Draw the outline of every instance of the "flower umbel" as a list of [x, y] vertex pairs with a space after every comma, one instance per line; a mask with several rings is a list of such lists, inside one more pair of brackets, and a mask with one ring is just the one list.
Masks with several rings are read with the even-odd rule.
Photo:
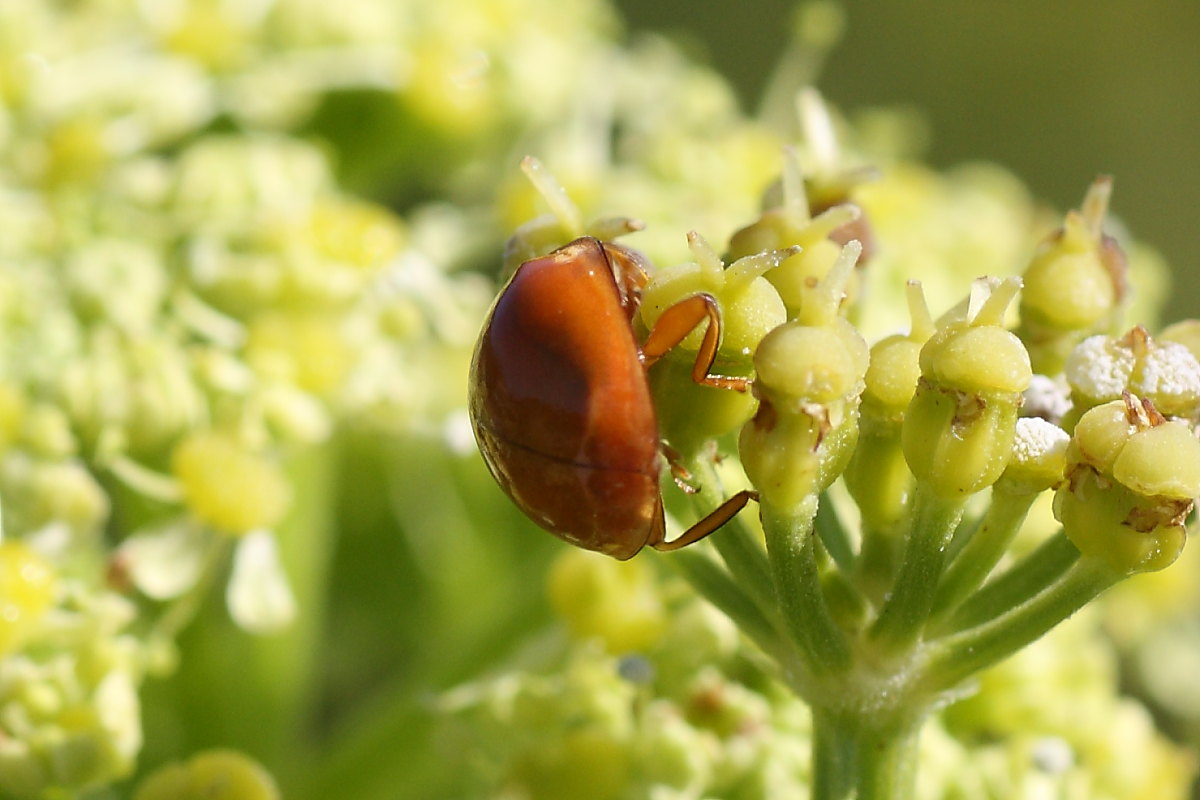
[[[738, 260], [728, 269], [696, 235], [690, 239], [698, 263], [655, 273], [639, 301], [647, 328], [664, 308], [693, 293], [712, 293], [729, 322], [721, 352], [730, 365], [752, 352], [752, 397], [758, 404], [737, 438], [739, 462], [760, 503], [763, 543], [740, 521], [712, 535], [721, 560], [684, 551], [673, 556], [685, 576], [776, 661], [780, 674], [813, 711], [814, 792], [822, 798], [909, 798], [915, 784], [916, 735], [933, 710], [951, 701], [970, 676], [1027, 646], [1126, 575], [1167, 567], [1181, 552], [1194, 496], [1200, 494], [1200, 445], [1190, 426], [1200, 369], [1183, 343], [1155, 344], [1141, 327], [1119, 340], [1086, 335], [1112, 323], [1124, 297], [1124, 258], [1114, 240], [1100, 232], [1111, 184], [1101, 179], [1083, 207], [1035, 256], [1026, 276], [1035, 295], [1021, 303], [1023, 326], [1010, 330], [1009, 312], [1023, 285], [1019, 277], [978, 279], [965, 299], [934, 322], [918, 283], [907, 286], [912, 330], [869, 347], [851, 321], [853, 296], [847, 287], [862, 250], [854, 240], [821, 265], [831, 231], [854, 220], [857, 211], [833, 209], [811, 221], [794, 161], [788, 160], [783, 181], [784, 205], [731, 236], [729, 250]], [[666, 440], [686, 442], [686, 459], [704, 488], [719, 488], [713, 454], [727, 429], [694, 425], [708, 416], [680, 384], [659, 378], [655, 400]], [[1076, 409], [1059, 426], [1045, 418], [1019, 416], [1034, 375], [1033, 351], [1045, 382], [1069, 383]], [[1038, 497], [1053, 489], [1060, 529], [1015, 562], [1008, 554]], [[1093, 306], [1066, 309], [1037, 306], [1058, 285], [1078, 288]], [[857, 532], [844, 521], [832, 490], [843, 475], [849, 496], [859, 505]], [[782, 256], [770, 249], [784, 244], [800, 245], [800, 253]], [[697, 347], [699, 332], [680, 341], [680, 350]], [[1182, 418], [1169, 420], [1156, 407], [1160, 403]], [[1103, 403], [1113, 390], [1123, 399]]]

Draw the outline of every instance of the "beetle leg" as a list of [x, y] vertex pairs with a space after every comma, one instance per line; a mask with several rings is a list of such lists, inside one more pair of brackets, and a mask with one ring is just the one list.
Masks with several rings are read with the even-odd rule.
[[666, 309], [655, 323], [642, 347], [643, 362], [647, 368], [668, 351], [677, 345], [694, 329], [707, 318], [709, 322], [692, 368], [692, 379], [699, 384], [716, 388], [746, 391], [751, 381], [747, 378], [715, 375], [709, 373], [715, 360], [719, 343], [721, 319], [718, 306], [714, 297], [706, 293], [698, 293], [676, 303]]
[[752, 499], [757, 500], [757, 493], [750, 490], [743, 490], [734, 494], [716, 509], [671, 541], [652, 540], [647, 543], [659, 551], [676, 550], [701, 540], [728, 522]]
[[688, 494], [694, 494], [700, 491], [700, 487], [693, 482], [691, 473], [683, 463], [683, 459], [681, 454], [664, 441], [660, 443], [661, 449], [671, 471], [674, 483], [683, 491]]

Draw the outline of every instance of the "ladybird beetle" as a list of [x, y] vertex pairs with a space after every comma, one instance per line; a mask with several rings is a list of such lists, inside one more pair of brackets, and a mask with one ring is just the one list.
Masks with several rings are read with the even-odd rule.
[[710, 320], [691, 377], [703, 385], [745, 391], [749, 379], [710, 375], [720, 334], [718, 306], [711, 294], [695, 294], [666, 309], [641, 346], [636, 340], [633, 321], [648, 276], [641, 257], [627, 248], [584, 236], [545, 256], [528, 260], [517, 269], [492, 307], [472, 359], [468, 404], [476, 439], [489, 470], [506, 493], [531, 520], [573, 545], [626, 560], [648, 545], [660, 550], [676, 549], [703, 538], [733, 517], [754, 494], [742, 490], [681, 535], [666, 542], [660, 476], [665, 452], [645, 370], [705, 319]]

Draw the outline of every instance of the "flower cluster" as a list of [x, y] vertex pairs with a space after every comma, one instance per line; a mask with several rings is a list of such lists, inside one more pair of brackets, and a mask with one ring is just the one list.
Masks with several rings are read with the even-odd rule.
[[[1035, 247], [1022, 275], [978, 278], [966, 298], [935, 319], [920, 283], [908, 283], [909, 331], [869, 344], [852, 319], [891, 243], [875, 232], [888, 217], [849, 185], [827, 210], [812, 217], [819, 177], [806, 184], [793, 151], [786, 152], [777, 196], [769, 192], [761, 216], [728, 239], [728, 267], [696, 233], [690, 236], [695, 262], [652, 273], [633, 330], [651, 331], [660, 313], [699, 291], [714, 299], [722, 311], [722, 339], [715, 358], [723, 370], [751, 377], [754, 396], [719, 404], [720, 387], [693, 386], [698, 331], [650, 368], [649, 377], [672, 465], [702, 483], [695, 510], [708, 512], [727, 486], [749, 486], [759, 503], [761, 527], [744, 518], [714, 534], [708, 545], [670, 555], [674, 566], [770, 658], [779, 677], [812, 708], [812, 783], [826, 796], [909, 797], [916, 788], [916, 739], [931, 713], [961, 697], [973, 676], [1037, 640], [1114, 584], [1135, 573], [1163, 570], [1179, 557], [1200, 482], [1200, 445], [1194, 431], [1200, 388], [1200, 365], [1184, 343], [1157, 341], [1141, 326], [1121, 333], [1129, 303], [1130, 266], [1123, 249], [1104, 229], [1111, 182], [1102, 177], [1089, 189], [1083, 206]], [[1080, 730], [1048, 725], [1048, 749], [1026, 757], [1071, 786], [1081, 779], [1070, 772], [1082, 749], [1107, 747]], [[1148, 779], [1181, 791], [1189, 770], [1150, 735], [1142, 741], [1162, 770]], [[1014, 547], [1037, 498], [1051, 495], [1057, 528]], [[558, 240], [520, 228], [508, 252], [546, 252], [583, 229], [562, 224]], [[693, 787], [658, 787], [647, 764], [622, 761], [620, 767], [667, 795]], [[561, 219], [579, 218], [560, 188], [540, 181]], [[1132, 791], [1125, 774], [1091, 775], [1117, 796]], [[614, 601], [606, 611], [638, 627], [643, 614]], [[537, 796], [538, 777], [523, 770], [513, 780]], [[1097, 703], [1114, 717], [1139, 713], [1119, 704]], [[730, 792], [718, 779], [694, 777], [709, 791]], [[599, 637], [617, 622], [583, 627]], [[1009, 773], [1007, 786], [1028, 785], [1025, 778]], [[649, 720], [634, 713], [629, 731]], [[634, 749], [633, 738], [608, 749]]]
[[[763, 118], [747, 116], [727, 82], [657, 36], [626, 37], [602, 0], [82, 1], [4, 0], [0, 16], [0, 795], [28, 800], [81, 796], [295, 798], [490, 795], [545, 797], [761, 797], [848, 793], [847, 775], [890, 776], [863, 752], [898, 753], [928, 717], [917, 796], [1172, 797], [1190, 777], [1188, 761], [1151, 727], [1137, 702], [1117, 699], [1112, 653], [1096, 622], [1133, 647], [1118, 613], [1086, 617], [972, 681], [1114, 581], [1175, 559], [1197, 480], [1192, 429], [1200, 419], [1196, 322], [1151, 334], [1164, 271], [1151, 251], [1112, 237], [1105, 180], [1057, 230], [1016, 179], [994, 166], [937, 172], [872, 141], [784, 75]], [[724, 322], [716, 365], [749, 393], [695, 385], [696, 332], [647, 373], [660, 426], [691, 497], [667, 488], [668, 525], [711, 510], [733, 489], [754, 490], [762, 507], [669, 558], [620, 564], [556, 550], [503, 501], [472, 454], [463, 397], [471, 347], [498, 275], [581, 235], [620, 240], [657, 264], [633, 322], [639, 336], [682, 297], [711, 294]], [[837, 13], [821, 3], [801, 12], [793, 55], [827, 48]], [[1125, 607], [1153, 617], [1176, 595], [1162, 585], [1124, 593]], [[1138, 676], [1152, 696], [1177, 691], [1179, 677], [1158, 663]], [[548, 602], [534, 591], [549, 566]], [[880, 725], [853, 728], [866, 710]]]

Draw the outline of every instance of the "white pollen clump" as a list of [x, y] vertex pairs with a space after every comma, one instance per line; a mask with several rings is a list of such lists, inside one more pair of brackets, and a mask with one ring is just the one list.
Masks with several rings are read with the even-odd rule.
[[1070, 439], [1069, 435], [1057, 425], [1037, 417], [1025, 417], [1017, 420], [1011, 459], [1010, 463], [1021, 464], [1043, 461], [1049, 457], [1064, 454]]
[[1139, 373], [1130, 389], [1137, 394], [1151, 397], [1158, 409], [1165, 414], [1183, 414], [1195, 409], [1200, 400], [1200, 364], [1186, 346], [1172, 342], [1156, 341], [1141, 363]]
[[1073, 390], [1094, 401], [1102, 402], [1118, 398], [1127, 389], [1136, 364], [1136, 359], [1132, 350], [1121, 345], [1118, 340], [1102, 335], [1088, 337], [1076, 347], [1067, 358], [1064, 367], [1064, 373]]

